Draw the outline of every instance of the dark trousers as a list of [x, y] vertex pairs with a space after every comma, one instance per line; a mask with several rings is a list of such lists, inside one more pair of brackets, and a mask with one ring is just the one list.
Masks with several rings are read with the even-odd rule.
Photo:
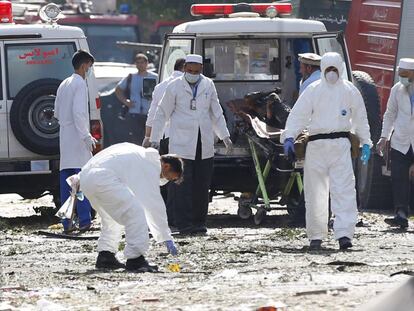
[[128, 126], [128, 142], [133, 143], [139, 145], [141, 145], [145, 136], [145, 127], [147, 116], [146, 114], [129, 114], [130, 118], [127, 118]]
[[174, 183], [169, 183], [167, 205], [171, 204], [174, 212], [174, 225], [181, 231], [196, 226], [205, 226], [208, 212], [209, 196], [209, 191], [213, 170], [213, 158], [201, 160], [201, 137], [199, 133], [197, 145], [197, 151], [195, 160], [184, 159], [184, 180], [179, 186]]
[[392, 181], [393, 201], [396, 214], [397, 212], [403, 212], [407, 216], [409, 215], [410, 193], [410, 180], [409, 171], [410, 167], [414, 162], [414, 155], [411, 146], [409, 150], [406, 154], [404, 154], [394, 149], [391, 149], [391, 177]]
[[[171, 196], [171, 198], [168, 197], [168, 193], [169, 183], [164, 186], [160, 187], [162, 197], [166, 206], [168, 221], [169, 226], [174, 226], [174, 219], [173, 206], [174, 208], [173, 200], [174, 200]], [[169, 138], [163, 138], [160, 142], [159, 154], [162, 155], [168, 154], [168, 150]]]

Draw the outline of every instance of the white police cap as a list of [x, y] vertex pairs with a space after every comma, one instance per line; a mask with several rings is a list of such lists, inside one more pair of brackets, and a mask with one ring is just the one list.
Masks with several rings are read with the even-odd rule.
[[202, 56], [195, 54], [188, 54], [186, 57], [185, 62], [188, 63], [194, 63], [203, 64], [203, 61]]

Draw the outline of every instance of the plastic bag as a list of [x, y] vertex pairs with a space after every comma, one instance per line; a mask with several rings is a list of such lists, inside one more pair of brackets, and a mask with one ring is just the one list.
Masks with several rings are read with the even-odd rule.
[[64, 202], [64, 203], [61, 207], [56, 214], [56, 216], [62, 219], [71, 219], [74, 211], [74, 209], [76, 202], [76, 196], [72, 195]]

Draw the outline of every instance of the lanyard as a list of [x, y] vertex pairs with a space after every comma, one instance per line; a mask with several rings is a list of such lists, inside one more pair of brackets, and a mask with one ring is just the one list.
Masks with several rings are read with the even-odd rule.
[[195, 100], [197, 96], [198, 86], [199, 86], [199, 82], [198, 81], [194, 87], [191, 87], [192, 91], [192, 94], [193, 98], [191, 99]]

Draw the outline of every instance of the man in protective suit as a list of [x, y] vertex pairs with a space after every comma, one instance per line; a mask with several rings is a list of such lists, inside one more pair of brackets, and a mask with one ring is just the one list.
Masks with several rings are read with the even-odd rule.
[[160, 183], [165, 183], [169, 181], [180, 182], [183, 174], [183, 164], [181, 159], [174, 155], [164, 155], [160, 157], [157, 150], [150, 148], [146, 149], [131, 143], [120, 143], [107, 148], [96, 155], [84, 166], [79, 174], [72, 176], [72, 188], [78, 184], [81, 190], [89, 199], [101, 218], [101, 234], [98, 241], [98, 250], [99, 254], [96, 263], [96, 269], [115, 269], [125, 267], [115, 257], [122, 234], [123, 227], [125, 227], [126, 246], [124, 252], [126, 259], [126, 269], [130, 271], [145, 272], [156, 272], [156, 267], [149, 265], [144, 256], [149, 246], [149, 237], [148, 226], [156, 242], [165, 242], [167, 249], [172, 255], [176, 255], [177, 251], [168, 226], [165, 206], [160, 193]]
[[335, 239], [339, 241], [340, 250], [352, 247], [352, 240], [357, 220], [357, 208], [355, 184], [351, 155], [351, 147], [349, 136], [351, 128], [359, 138], [363, 146], [361, 159], [366, 163], [370, 156], [370, 149], [372, 145], [366, 111], [363, 99], [357, 88], [350, 82], [341, 78], [345, 69], [341, 56], [334, 52], [323, 55], [321, 62], [322, 75], [320, 81], [313, 83], [307, 87], [294, 106], [287, 120], [286, 128], [281, 136], [281, 140], [284, 144], [285, 154], [294, 155], [294, 140], [304, 129], [308, 129], [310, 136], [306, 151], [304, 171], [304, 190], [306, 205], [306, 226], [311, 250], [317, 250], [321, 248], [322, 240], [326, 237], [328, 229], [328, 203], [330, 194], [332, 211], [335, 215], [334, 229]]

